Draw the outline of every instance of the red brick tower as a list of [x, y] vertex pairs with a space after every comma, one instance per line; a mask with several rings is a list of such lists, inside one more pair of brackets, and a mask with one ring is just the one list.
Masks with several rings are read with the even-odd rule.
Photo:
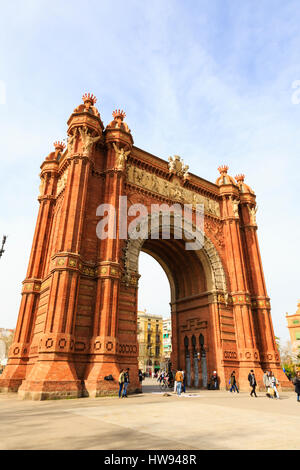
[[[125, 112], [114, 110], [113, 120], [105, 129], [95, 104], [96, 97], [85, 93], [82, 105], [76, 108], [68, 120], [68, 146], [55, 141], [55, 151], [48, 155], [41, 166], [40, 206], [26, 278], [23, 283], [22, 298], [13, 344], [10, 350], [9, 361], [0, 379], [0, 390], [17, 391], [21, 397], [39, 399], [116, 393], [118, 376], [121, 368], [130, 368], [130, 391], [139, 391], [137, 328], [138, 258], [141, 249], [150, 254], [162, 265], [170, 281], [171, 293], [173, 350], [172, 355], [173, 368], [185, 367], [190, 357], [190, 385], [203, 386], [206, 372], [218, 371], [221, 387], [226, 387], [231, 370], [235, 370], [241, 388], [248, 387], [247, 376], [250, 368], [254, 369], [261, 384], [263, 368], [272, 369], [283, 386], [286, 378], [280, 367], [270, 313], [270, 303], [266, 290], [257, 238], [255, 195], [239, 174], [235, 180], [227, 174], [228, 167], [219, 167], [220, 175], [215, 185], [189, 172], [179, 157], [169, 158], [169, 163], [134, 146], [131, 132], [124, 120]], [[204, 204], [204, 243], [202, 249], [186, 252], [184, 242], [177, 237], [174, 222], [170, 222], [172, 235], [170, 240], [164, 238], [160, 222], [156, 233], [147, 239], [129, 239], [127, 229], [137, 211], [137, 203], [146, 209], [145, 220], [156, 219], [150, 211], [153, 204], [179, 205], [190, 204], [192, 208], [192, 224], [196, 225], [196, 204]], [[110, 217], [108, 207], [115, 207], [111, 233], [99, 235], [100, 217]], [[120, 212], [121, 204], [127, 204], [129, 217], [124, 226]]]

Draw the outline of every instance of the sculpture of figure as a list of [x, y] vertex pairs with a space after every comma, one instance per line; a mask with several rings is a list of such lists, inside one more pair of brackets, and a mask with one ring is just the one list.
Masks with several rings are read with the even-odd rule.
[[213, 214], [215, 213], [214, 202], [214, 200], [213, 202], [210, 198], [208, 201], [208, 212], [212, 213]]
[[156, 175], [152, 175], [151, 182], [152, 187], [151, 188], [152, 190], [158, 192], [159, 190], [159, 181]]
[[188, 171], [189, 167], [188, 165], [184, 165], [184, 163], [182, 159], [178, 155], [174, 155], [174, 157], [170, 157], [168, 158], [169, 162], [168, 167], [169, 165], [169, 173], [172, 173], [180, 177], [183, 177], [184, 179], [188, 179], [189, 177]]
[[113, 146], [117, 156], [116, 166], [118, 170], [123, 170], [125, 166], [125, 161], [127, 160], [127, 156], [130, 154], [130, 150], [126, 152], [125, 153], [124, 148], [119, 149], [115, 143], [113, 143]]
[[78, 133], [78, 129], [76, 127], [73, 134], [74, 135], [69, 136], [67, 144], [68, 153], [69, 155], [73, 153], [75, 145], [76, 138]]
[[79, 132], [82, 140], [83, 148], [83, 154], [88, 155], [90, 154], [93, 146], [100, 138], [101, 140], [101, 136], [93, 137], [88, 133], [88, 129], [86, 126], [82, 129], [83, 128], [79, 128]]
[[142, 185], [143, 177], [144, 174], [143, 173], [139, 168], [137, 171], [136, 169], [136, 180], [138, 184]]
[[183, 173], [183, 177], [185, 180], [189, 178], [189, 172], [188, 174], [189, 166], [190, 165], [184, 165], [182, 169]]
[[195, 207], [196, 207], [197, 203], [198, 203], [198, 199], [196, 193], [193, 193], [192, 200], [192, 206]]
[[169, 184], [166, 180], [165, 182], [164, 180], [162, 188], [162, 192], [165, 196], [169, 197]]
[[110, 122], [107, 126], [107, 129], [115, 128], [116, 129], [120, 129], [124, 131], [129, 133], [131, 132], [127, 124], [124, 120], [125, 116], [126, 118], [126, 114], [123, 110], [117, 109], [119, 110], [116, 110], [112, 113], [114, 118], [114, 120]]
[[59, 179], [57, 185], [57, 196], [60, 193], [65, 186], [67, 181], [68, 174], [68, 170], [67, 169]]
[[91, 106], [90, 108], [95, 116], [99, 117], [100, 119], [100, 114], [96, 107], [95, 106]]
[[171, 173], [176, 172], [176, 162], [174, 157], [174, 159], [171, 157], [168, 158], [169, 162], [169, 172]]
[[174, 185], [171, 189], [171, 194], [174, 199], [181, 200], [183, 199], [183, 188], [179, 187], [181, 186]]
[[232, 200], [232, 206], [234, 215], [237, 219], [239, 216], [238, 208], [239, 206], [239, 201], [235, 200]]
[[250, 217], [250, 223], [254, 225], [256, 225], [256, 215], [258, 208], [258, 206], [250, 208], [250, 206], [248, 206], [249, 213]]

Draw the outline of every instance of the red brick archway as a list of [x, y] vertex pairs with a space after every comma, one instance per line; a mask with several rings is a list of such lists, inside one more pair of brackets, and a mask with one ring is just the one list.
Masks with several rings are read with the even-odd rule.
[[[60, 142], [55, 142], [55, 150], [46, 157], [41, 167], [40, 206], [26, 278], [23, 283], [22, 298], [14, 340], [10, 350], [8, 364], [0, 379], [1, 390], [17, 391], [21, 397], [36, 399], [116, 393], [119, 372], [121, 367], [131, 367], [131, 391], [140, 389], [137, 372], [137, 334], [138, 256], [141, 249], [155, 257], [165, 269], [171, 284], [173, 331], [175, 340], [172, 360], [175, 367], [184, 367], [187, 354], [194, 358], [200, 347], [200, 334], [204, 338], [208, 374], [217, 369], [221, 387], [226, 387], [230, 373], [234, 368], [241, 388], [248, 387], [247, 377], [250, 368], [254, 369], [261, 384], [263, 368], [272, 369], [283, 386], [286, 379], [280, 367], [257, 238], [256, 199], [254, 192], [244, 181], [244, 176], [230, 177], [225, 166], [219, 168], [220, 176], [214, 184], [188, 172], [188, 168], [177, 155], [166, 161], [134, 146], [131, 132], [124, 120], [125, 113], [116, 109], [113, 121], [104, 128], [92, 94], [83, 96], [84, 103], [76, 108], [68, 120], [68, 148]], [[192, 205], [192, 224], [196, 225], [197, 204], [204, 204], [204, 243], [196, 250], [185, 250], [185, 240], [175, 238], [175, 228], [169, 241], [159, 235], [142, 241], [124, 237], [120, 216], [120, 197], [125, 197], [129, 208], [141, 203], [150, 212], [151, 204]], [[116, 222], [116, 238], [99, 239], [97, 235], [100, 217], [99, 208], [103, 204], [109, 204], [115, 208]], [[196, 361], [191, 361], [191, 375], [195, 374]], [[132, 219], [131, 215], [126, 222], [126, 232]], [[201, 386], [201, 367], [198, 386]]]
[[[157, 260], [165, 272], [170, 283], [171, 297], [172, 341], [172, 355], [171, 359], [172, 369], [186, 368], [186, 356], [190, 358], [191, 385], [202, 386], [202, 370], [200, 362], [201, 349], [199, 340], [202, 333], [203, 338], [208, 372], [215, 370], [224, 371], [218, 353], [218, 347], [216, 333], [218, 329], [213, 320], [215, 313], [215, 306], [218, 295], [227, 295], [226, 278], [220, 257], [216, 249], [209, 239], [205, 236], [203, 246], [200, 250], [190, 251], [185, 250], [185, 239], [174, 239], [175, 228], [170, 224], [171, 239], [161, 239], [162, 226], [160, 227], [157, 234], [152, 231], [152, 237], [145, 240], [129, 240], [125, 252], [127, 271], [130, 277], [139, 277], [138, 266], [139, 252], [144, 251]], [[126, 289], [124, 293], [128, 302], [134, 303], [129, 299], [130, 294], [135, 298], [137, 294], [133, 288], [130, 292]], [[199, 379], [197, 385], [195, 381], [195, 357]], [[188, 348], [183, 344], [186, 337], [189, 342]], [[196, 342], [193, 346], [192, 339], [194, 335]], [[119, 330], [119, 338], [122, 334], [122, 330]]]

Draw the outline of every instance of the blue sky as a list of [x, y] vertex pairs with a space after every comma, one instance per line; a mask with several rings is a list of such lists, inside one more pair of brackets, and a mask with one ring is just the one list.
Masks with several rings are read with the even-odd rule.
[[[268, 291], [272, 301], [272, 315], [276, 334], [287, 339], [285, 312], [295, 313], [299, 297], [299, 235], [300, 105], [292, 104], [293, 82], [300, 79], [300, 62], [299, 3], [295, 1], [234, 0], [186, 1], [165, 0], [148, 2], [124, 1], [16, 0], [1, 7], [0, 30], [0, 84], [6, 88], [6, 100], [0, 106], [1, 152], [0, 195], [1, 199], [0, 232], [8, 234], [6, 251], [0, 262], [0, 327], [15, 327], [19, 307], [21, 282], [25, 276], [38, 208], [39, 167], [45, 156], [51, 151], [53, 141], [66, 137], [66, 122], [74, 107], [80, 103], [83, 92], [92, 91], [98, 98], [97, 106], [106, 125], [111, 119], [111, 112], [117, 107], [124, 108], [136, 145], [163, 158], [177, 153], [182, 156], [192, 172], [212, 181], [218, 177], [218, 165], [228, 163], [232, 175], [242, 172], [246, 174], [246, 181], [256, 192], [259, 209], [257, 215], [259, 239]], [[157, 314], [168, 308], [169, 295], [168, 286], [161, 281], [155, 291], [161, 295], [146, 292], [145, 285], [154, 282], [156, 270], [146, 270], [141, 259], [141, 268], [145, 280], [141, 282], [140, 307]]]

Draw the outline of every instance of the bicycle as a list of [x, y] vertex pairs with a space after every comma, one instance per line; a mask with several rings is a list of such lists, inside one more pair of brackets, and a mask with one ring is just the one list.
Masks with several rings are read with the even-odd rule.
[[169, 389], [169, 388], [172, 389], [174, 385], [175, 384], [171, 382], [166, 378], [162, 379], [162, 380], [159, 385], [161, 390], [161, 391], [165, 391]]

